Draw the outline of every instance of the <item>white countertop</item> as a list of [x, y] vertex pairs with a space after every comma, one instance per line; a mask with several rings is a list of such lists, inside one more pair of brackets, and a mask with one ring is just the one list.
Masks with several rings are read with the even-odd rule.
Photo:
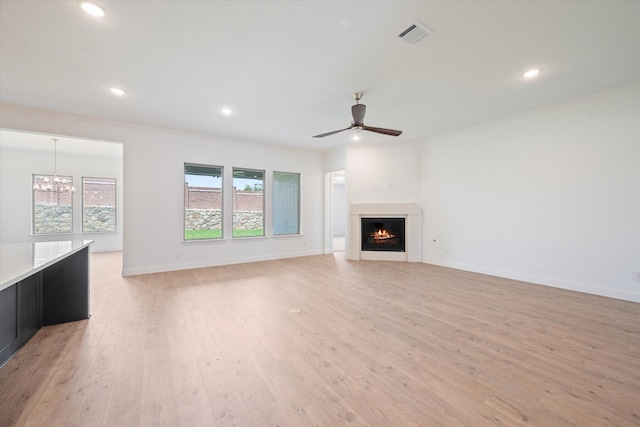
[[0, 291], [42, 270], [60, 260], [90, 245], [94, 240], [67, 240], [63, 241], [5, 244], [0, 245]]

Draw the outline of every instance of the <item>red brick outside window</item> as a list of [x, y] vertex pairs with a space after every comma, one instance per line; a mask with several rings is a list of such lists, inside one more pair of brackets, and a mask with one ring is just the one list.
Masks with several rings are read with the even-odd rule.
[[82, 177], [83, 225], [83, 232], [117, 232], [116, 215], [116, 180], [113, 178], [100, 178]]

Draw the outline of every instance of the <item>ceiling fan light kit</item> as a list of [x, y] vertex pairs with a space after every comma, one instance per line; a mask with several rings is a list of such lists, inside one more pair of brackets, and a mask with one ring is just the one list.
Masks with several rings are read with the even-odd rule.
[[399, 136], [402, 132], [402, 131], [390, 129], [374, 127], [364, 125], [363, 121], [366, 111], [366, 105], [362, 104], [359, 104], [359, 100], [363, 97], [361, 92], [357, 92], [352, 95], [356, 101], [356, 104], [351, 107], [353, 120], [350, 127], [317, 135], [313, 138], [320, 138], [328, 136], [347, 130], [352, 130], [352, 132], [360, 132], [364, 130], [376, 133], [393, 136]]

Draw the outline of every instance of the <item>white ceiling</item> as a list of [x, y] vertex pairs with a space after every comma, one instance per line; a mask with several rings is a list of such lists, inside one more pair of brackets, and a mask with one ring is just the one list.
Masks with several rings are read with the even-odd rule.
[[[0, 0], [0, 101], [4, 103], [258, 142], [280, 144], [322, 151], [350, 143], [348, 131], [318, 140], [310, 136], [347, 127], [351, 120], [352, 92], [364, 91], [363, 103], [368, 106], [365, 125], [404, 130], [399, 138], [363, 132], [362, 142], [390, 144], [415, 141], [640, 81], [640, 1], [215, 1], [97, 1], [108, 13], [101, 21], [84, 14], [76, 1], [43, 1]], [[396, 36], [416, 20], [433, 30], [434, 34], [413, 46]], [[527, 81], [520, 74], [531, 67], [544, 68], [538, 79]], [[118, 98], [107, 92], [112, 85], [126, 89], [128, 95]], [[235, 114], [226, 118], [218, 112], [224, 105], [232, 108]]]
[[[120, 143], [91, 140], [52, 135], [13, 131], [4, 129], [0, 129], [0, 150], [7, 149], [15, 149], [31, 151], [38, 151], [46, 153], [50, 153], [53, 159], [54, 151], [61, 154], [66, 153], [70, 153], [88, 156], [118, 158], [123, 159], [123, 145]], [[53, 139], [58, 139], [54, 146]]]

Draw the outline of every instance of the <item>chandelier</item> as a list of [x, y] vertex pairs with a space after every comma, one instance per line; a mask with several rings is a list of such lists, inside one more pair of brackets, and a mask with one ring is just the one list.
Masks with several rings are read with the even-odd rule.
[[42, 182], [38, 182], [33, 185], [33, 189], [36, 191], [46, 192], [69, 193], [73, 193], [76, 191], [74, 186], [64, 178], [59, 178], [57, 175], [57, 143], [58, 139], [53, 139], [54, 145], [54, 175], [52, 180], [46, 176], [43, 178]]

